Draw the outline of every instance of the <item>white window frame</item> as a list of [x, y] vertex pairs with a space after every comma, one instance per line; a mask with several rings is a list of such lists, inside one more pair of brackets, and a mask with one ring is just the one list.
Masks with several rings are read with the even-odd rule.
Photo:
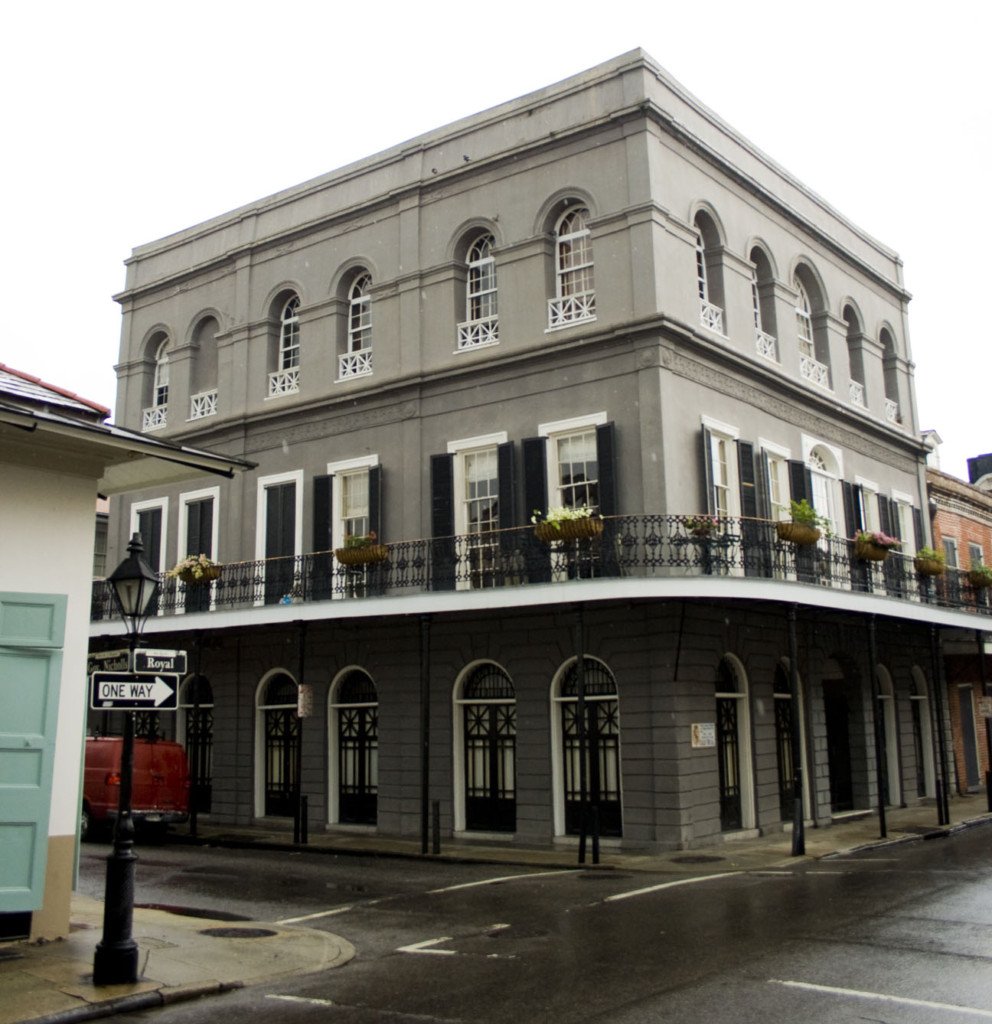
[[972, 541], [968, 541], [969, 568], [974, 563], [984, 565], [984, 552], [981, 545]]
[[369, 271], [363, 270], [355, 276], [349, 289], [347, 340], [347, 352], [351, 354], [369, 350], [372, 345], [371, 301], [372, 278]]
[[[702, 426], [709, 431], [711, 448], [709, 454], [712, 473], [712, 478], [706, 482], [714, 505], [714, 514], [737, 518], [741, 515], [739, 475], [738, 470], [736, 444], [740, 436], [739, 428], [703, 414], [701, 418]], [[726, 491], [727, 505], [725, 509], [720, 508], [716, 492], [718, 487]], [[719, 465], [724, 465], [726, 470], [718, 483], [716, 470]], [[721, 461], [720, 454], [721, 446], [726, 457]], [[698, 510], [686, 509], [685, 512], [694, 512]]]
[[[498, 344], [499, 339], [498, 330], [498, 283], [495, 262], [492, 252], [495, 241], [491, 232], [485, 232], [476, 237], [469, 249], [466, 262], [467, 274], [465, 289], [466, 295], [465, 321], [457, 325], [457, 352]], [[473, 306], [488, 310], [480, 315], [480, 309]], [[487, 286], [481, 287], [485, 281]]]
[[538, 436], [545, 438], [546, 450], [547, 484], [548, 492], [547, 497], [547, 508], [562, 506], [563, 502], [558, 482], [560, 475], [557, 440], [560, 436], [591, 430], [608, 422], [608, 415], [606, 411], [538, 425]]
[[343, 488], [339, 486], [341, 478], [345, 476], [364, 472], [367, 478], [368, 470], [379, 465], [378, 453], [370, 455], [327, 463], [326, 473], [333, 478], [332, 487], [332, 507], [331, 512], [332, 548], [344, 547], [343, 508]]
[[909, 556], [916, 555], [915, 527], [913, 514], [914, 504], [912, 496], [904, 492], [892, 490], [891, 497], [895, 512], [899, 517], [900, 536], [901, 542], [899, 549], [900, 553]]
[[[839, 536], [844, 536], [844, 508], [841, 482], [844, 478], [843, 450], [822, 440], [802, 434], [801, 439], [804, 465], [811, 471], [813, 486], [813, 504], [816, 511], [827, 519], [832, 533]], [[813, 453], [818, 447], [830, 455], [836, 470], [823, 472], [813, 466], [811, 461]], [[826, 503], [827, 508], [817, 507], [816, 500], [817, 481], [821, 481], [821, 504]]]
[[[596, 319], [595, 296], [595, 266], [588, 219], [592, 216], [586, 204], [579, 202], [571, 205], [562, 213], [555, 225], [554, 240], [554, 251], [555, 297], [548, 302], [548, 330], [553, 330]], [[576, 242], [582, 245], [588, 258], [583, 262], [563, 268], [562, 263], [564, 246], [571, 245], [573, 254]], [[582, 214], [582, 228], [562, 234], [562, 228], [568, 220], [578, 214]], [[575, 276], [584, 277], [588, 268], [590, 287], [577, 292], [570, 283]]]
[[489, 434], [447, 442], [447, 453], [455, 456], [453, 463], [453, 483], [455, 510], [454, 525], [455, 535], [463, 535], [468, 533], [468, 525], [464, 499], [465, 477], [464, 456], [471, 453], [495, 449], [509, 440], [506, 430]]
[[[878, 483], [859, 476], [855, 476], [855, 482], [861, 489], [861, 506], [860, 511], [865, 530], [872, 532], [880, 530], [878, 503], [877, 499], [880, 492]], [[874, 501], [869, 500], [872, 496]]]
[[[298, 368], [300, 356], [300, 320], [299, 313], [300, 301], [299, 296], [294, 295], [284, 303], [280, 316], [280, 331], [278, 365], [278, 370], [285, 371]], [[293, 311], [287, 316], [291, 306]]]
[[[769, 492], [768, 497], [772, 521], [786, 520], [791, 517], [791, 497], [788, 464], [791, 458], [791, 449], [759, 437], [757, 446], [763, 454], [769, 469]], [[772, 468], [776, 468], [774, 474], [777, 478], [780, 500], [776, 501], [773, 493]]]
[[[188, 555], [195, 555], [201, 552], [189, 552], [185, 551], [187, 526], [187, 506], [192, 503], [208, 499], [213, 501], [213, 509], [211, 531], [211, 559], [218, 562], [220, 487], [216, 486], [195, 491], [180, 493], [178, 501], [176, 560], [176, 564]], [[185, 604], [182, 602], [177, 602], [175, 614], [185, 614]], [[211, 599], [211, 608], [213, 608], [214, 586], [210, 583]]]
[[948, 568], [960, 568], [959, 545], [958, 538], [944, 535], [941, 539], [942, 546], [945, 556], [945, 561]]

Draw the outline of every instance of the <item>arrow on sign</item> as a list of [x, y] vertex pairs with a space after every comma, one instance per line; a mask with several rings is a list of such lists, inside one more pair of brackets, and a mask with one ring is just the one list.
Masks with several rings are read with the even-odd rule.
[[95, 673], [92, 678], [91, 708], [98, 709], [138, 710], [144, 708], [175, 710], [179, 677], [164, 673], [148, 676], [120, 673]]

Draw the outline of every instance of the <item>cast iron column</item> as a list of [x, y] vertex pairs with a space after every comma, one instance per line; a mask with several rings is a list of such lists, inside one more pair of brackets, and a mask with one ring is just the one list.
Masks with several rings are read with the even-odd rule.
[[937, 730], [937, 742], [939, 762], [938, 769], [938, 825], [944, 826], [949, 824], [949, 798], [947, 790], [946, 769], [946, 758], [942, 692], [943, 684], [940, 663], [939, 638], [936, 625], [930, 625], [931, 641], [931, 652], [934, 706]]
[[878, 682], [876, 637], [875, 628], [875, 616], [871, 613], [867, 618], [868, 635], [869, 677], [875, 745], [875, 755], [876, 777], [878, 789], [878, 808], [880, 831], [880, 838], [885, 839], [887, 834], [885, 807], [885, 793], [887, 777], [884, 753], [884, 745], [885, 741], [883, 724], [880, 719], [881, 710], [880, 689]]
[[[985, 717], [985, 722], [987, 746], [987, 769], [985, 778], [988, 810], [992, 813], [992, 719]], [[991, 696], [987, 679], [985, 660], [985, 650], [984, 637], [982, 631], [976, 629], [976, 640], [978, 644], [979, 658], [980, 678], [983, 696]]]
[[790, 662], [790, 680], [791, 708], [790, 725], [792, 766], [794, 782], [794, 797], [792, 847], [792, 856], [805, 855], [805, 846], [803, 800], [804, 787], [801, 746], [802, 742], [800, 688], [798, 666], [797, 609], [793, 603], [788, 610], [788, 623]]

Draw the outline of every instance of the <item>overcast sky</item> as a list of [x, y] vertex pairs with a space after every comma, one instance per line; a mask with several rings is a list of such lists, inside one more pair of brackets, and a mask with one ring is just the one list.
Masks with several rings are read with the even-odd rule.
[[940, 432], [942, 469], [966, 477], [966, 457], [992, 450], [986, 415], [992, 361], [984, 301], [992, 223], [989, 208], [990, 107], [989, 52], [992, 6], [985, 2], [936, 4], [871, 0], [812, 3], [712, 0], [705, 3], [531, 2], [365, 4], [287, 0], [274, 4], [218, 0], [56, 2], [11, 5], [0, 42], [5, 160], [3, 273], [8, 313], [0, 361], [113, 407], [121, 312], [110, 296], [124, 288], [124, 262], [133, 248], [641, 47], [710, 108], [855, 223], [898, 252], [904, 262], [921, 426]]

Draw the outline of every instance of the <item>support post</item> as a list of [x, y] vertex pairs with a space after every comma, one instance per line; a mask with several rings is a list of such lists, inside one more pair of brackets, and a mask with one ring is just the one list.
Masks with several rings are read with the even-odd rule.
[[[985, 717], [985, 724], [987, 747], [987, 769], [985, 775], [987, 806], [988, 811], [992, 814], [992, 719]], [[986, 669], [984, 636], [981, 630], [976, 630], [976, 640], [978, 647], [979, 664], [981, 687], [983, 696], [989, 697], [990, 693]]]
[[791, 707], [790, 726], [792, 765], [794, 785], [792, 847], [791, 856], [801, 856], [805, 854], [805, 846], [803, 800], [804, 787], [802, 761], [802, 743], [800, 687], [798, 665], [797, 606], [793, 604], [788, 607], [788, 630], [790, 661], [790, 681]]
[[[299, 724], [299, 734], [296, 742], [294, 805], [294, 844], [306, 845], [308, 841], [306, 814], [302, 785], [302, 745], [305, 720], [298, 700], [297, 713]], [[306, 621], [299, 621], [298, 625], [299, 629], [298, 652], [298, 665], [299, 687], [304, 687], [306, 626]]]
[[946, 774], [946, 756], [942, 694], [943, 680], [941, 669], [939, 636], [935, 625], [930, 625], [931, 640], [932, 686], [936, 724], [937, 743], [939, 762], [937, 774], [938, 825], [945, 826], [950, 823], [949, 812], [949, 801]]
[[869, 682], [871, 698], [875, 748], [876, 779], [878, 791], [878, 807], [880, 838], [885, 839], [887, 835], [885, 804], [885, 794], [887, 786], [887, 776], [885, 760], [885, 743], [884, 728], [881, 718], [881, 694], [878, 680], [877, 659], [876, 627], [874, 614], [869, 614], [867, 618], [869, 669]]
[[420, 703], [421, 707], [420, 736], [421, 756], [420, 760], [421, 784], [421, 853], [427, 855], [429, 846], [429, 765], [430, 741], [430, 616], [422, 615], [420, 621], [421, 626], [420, 637], [421, 656], [420, 663]]
[[[196, 837], [198, 826], [198, 805], [200, 797], [202, 778], [200, 761], [202, 757], [202, 727], [200, 703], [200, 681], [201, 677], [203, 632], [198, 630], [195, 636], [196, 654], [193, 683], [194, 701], [192, 723], [192, 736], [188, 729], [186, 734], [191, 775], [189, 818], [189, 834]], [[183, 707], [178, 707], [177, 714], [183, 714]]]

